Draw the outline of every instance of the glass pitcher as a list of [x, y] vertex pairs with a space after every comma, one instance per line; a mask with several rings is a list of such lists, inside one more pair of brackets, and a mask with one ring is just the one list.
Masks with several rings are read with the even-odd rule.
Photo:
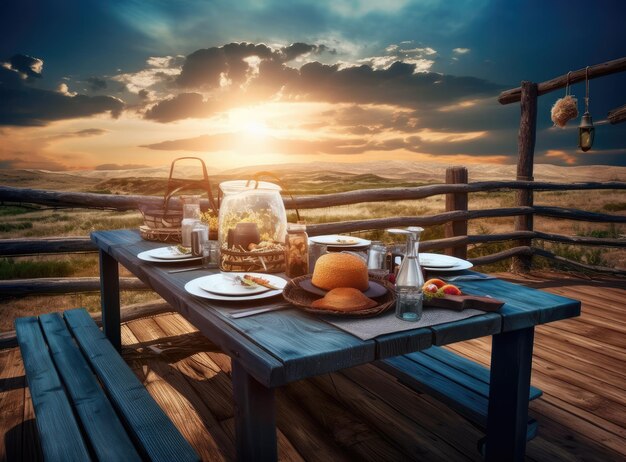
[[417, 321], [422, 318], [423, 302], [423, 293], [422, 289], [424, 282], [423, 275], [419, 263], [419, 240], [424, 228], [418, 227], [408, 227], [406, 252], [397, 275], [395, 284], [396, 294], [396, 317], [406, 321]]

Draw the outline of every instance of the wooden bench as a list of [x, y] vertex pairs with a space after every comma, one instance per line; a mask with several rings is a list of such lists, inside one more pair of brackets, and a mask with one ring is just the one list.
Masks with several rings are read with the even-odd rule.
[[[376, 365], [398, 379], [401, 383], [418, 392], [429, 394], [447, 405], [476, 426], [484, 431], [487, 425], [490, 372], [487, 368], [441, 347], [434, 346], [422, 351], [378, 361]], [[534, 438], [537, 433], [537, 422], [533, 419], [529, 419], [527, 430], [527, 440]], [[534, 400], [542, 395], [541, 389], [530, 386], [529, 400]], [[485, 437], [478, 442], [478, 449], [484, 453]]]
[[196, 461], [200, 458], [154, 400], [84, 309], [75, 309], [64, 312], [63, 317], [56, 313], [16, 319], [15, 327], [33, 403], [42, 452], [46, 461], [138, 461], [142, 460], [163, 461]]

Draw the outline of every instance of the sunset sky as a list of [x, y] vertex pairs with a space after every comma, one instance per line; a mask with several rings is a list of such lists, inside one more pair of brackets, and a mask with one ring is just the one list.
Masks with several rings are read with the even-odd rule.
[[[500, 91], [519, 86], [521, 80], [543, 81], [591, 65], [626, 56], [626, 6], [623, 1], [537, 0], [383, 0], [220, 0], [212, 1], [190, 0], [7, 0], [0, 7], [0, 168], [83, 169], [115, 169], [167, 165], [178, 156], [199, 156], [216, 168], [273, 163], [323, 161], [352, 162], [395, 159], [456, 164], [516, 162], [519, 104], [501, 106], [496, 99]], [[590, 81], [590, 111], [596, 124], [596, 143], [587, 154], [577, 149], [577, 118], [564, 129], [551, 127], [550, 109], [564, 89], [540, 97], [535, 162], [563, 165], [626, 165], [626, 122], [615, 126], [604, 123], [608, 111], [626, 103], [626, 72]], [[584, 109], [584, 82], [572, 86], [580, 114]]]

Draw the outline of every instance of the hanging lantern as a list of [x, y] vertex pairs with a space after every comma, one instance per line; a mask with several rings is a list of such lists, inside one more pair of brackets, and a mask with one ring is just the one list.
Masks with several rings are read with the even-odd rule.
[[585, 107], [585, 111], [581, 119], [581, 122], [579, 126], [578, 140], [578, 144], [582, 151], [586, 152], [590, 150], [593, 144], [595, 132], [595, 129], [593, 125], [592, 118], [589, 112], [589, 85], [588, 72], [589, 66], [586, 69], [586, 88]]

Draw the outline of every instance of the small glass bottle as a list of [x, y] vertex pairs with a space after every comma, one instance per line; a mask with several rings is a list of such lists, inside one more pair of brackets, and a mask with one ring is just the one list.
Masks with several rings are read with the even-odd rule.
[[424, 229], [420, 227], [409, 227], [408, 230], [406, 252], [397, 275], [395, 284], [396, 294], [396, 316], [402, 320], [415, 322], [421, 319], [423, 307], [423, 293], [422, 288], [424, 283], [424, 279], [419, 264], [419, 253], [418, 251], [420, 234]]
[[180, 196], [183, 204], [183, 218], [181, 224], [181, 245], [185, 247], [191, 247], [191, 234], [193, 229], [200, 221], [200, 195], [185, 195], [187, 196]]
[[306, 232], [306, 226], [304, 222], [299, 222], [296, 224], [290, 223], [287, 225], [286, 246], [285, 254], [286, 272], [287, 277], [292, 278], [308, 274], [309, 270], [308, 241], [308, 236]]

